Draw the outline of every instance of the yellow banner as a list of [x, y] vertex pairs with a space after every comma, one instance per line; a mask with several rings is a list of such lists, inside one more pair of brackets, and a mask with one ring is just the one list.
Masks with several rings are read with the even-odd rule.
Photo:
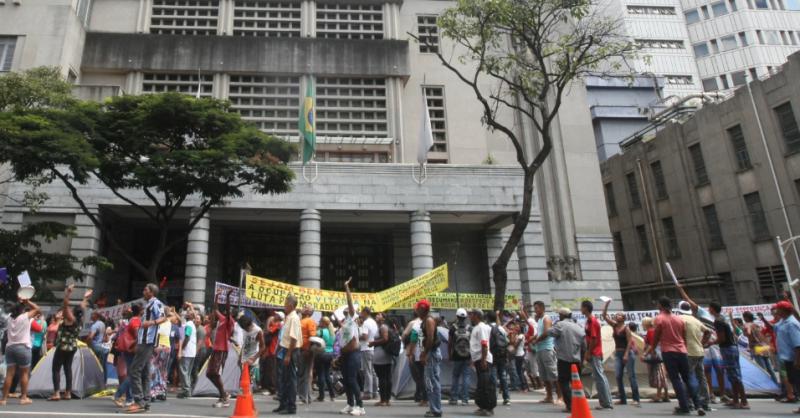
[[[298, 297], [298, 306], [309, 304], [319, 311], [330, 312], [346, 304], [346, 292], [307, 288], [250, 275], [246, 275], [246, 297], [255, 300], [271, 305], [282, 306], [286, 296], [291, 293]], [[389, 310], [399, 301], [416, 298], [421, 298], [434, 293], [440, 292], [448, 287], [448, 271], [446, 264], [420, 276], [380, 292], [374, 293], [353, 293], [353, 302], [361, 307], [367, 306], [378, 312]]]
[[[454, 310], [458, 308], [472, 309], [477, 308], [486, 311], [492, 310], [494, 306], [494, 299], [493, 295], [483, 294], [463, 293], [459, 293], [457, 298], [455, 293], [434, 293], [425, 297], [431, 304], [432, 309], [447, 309]], [[521, 301], [519, 296], [511, 295], [506, 295], [505, 310], [512, 311], [516, 311], [520, 309]], [[408, 299], [401, 303], [394, 305], [392, 309], [403, 310], [411, 310], [418, 299]]]

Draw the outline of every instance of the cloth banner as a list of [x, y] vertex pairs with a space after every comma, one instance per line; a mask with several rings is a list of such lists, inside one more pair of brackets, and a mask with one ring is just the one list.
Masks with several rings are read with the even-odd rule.
[[[433, 293], [424, 297], [431, 303], [432, 309], [447, 309], [454, 310], [459, 308], [472, 309], [477, 308], [486, 311], [494, 310], [494, 296], [487, 294], [461, 293]], [[512, 312], [519, 311], [521, 304], [521, 297], [514, 295], [506, 295], [505, 305], [505, 309]], [[410, 299], [395, 305], [391, 309], [402, 310], [411, 310], [418, 299]]]
[[[310, 304], [317, 311], [331, 312], [346, 304], [346, 292], [307, 288], [250, 275], [246, 275], [246, 298], [261, 302], [269, 306], [282, 306], [286, 296], [291, 293], [298, 297], [298, 305]], [[422, 275], [400, 284], [376, 293], [352, 293], [353, 303], [363, 307], [370, 307], [377, 312], [381, 312], [391, 309], [399, 302], [422, 297], [445, 290], [448, 286], [448, 266], [444, 264]]]
[[215, 284], [215, 293], [218, 304], [225, 304], [228, 292], [233, 292], [231, 299], [231, 304], [233, 305], [254, 308], [283, 308], [283, 304], [282, 301], [276, 305], [272, 305], [246, 297], [243, 289], [223, 283], [217, 282]]
[[109, 307], [96, 309], [93, 311], [98, 313], [105, 318], [113, 320], [117, 320], [121, 319], [124, 311], [134, 305], [144, 306], [144, 298], [139, 298], [134, 300], [117, 305]]
[[[722, 306], [722, 315], [727, 319], [730, 312], [732, 312], [735, 318], [741, 318], [742, 314], [748, 311], [757, 316], [758, 313], [762, 313], [766, 319], [772, 319], [771, 304], [761, 304], [757, 305]], [[626, 318], [625, 321], [640, 324], [645, 317], [650, 317], [654, 318], [659, 314], [659, 310], [644, 310], [640, 311], [622, 311]], [[580, 312], [573, 311], [572, 318], [577, 322], [582, 324], [585, 323], [585, 316]], [[558, 321], [558, 314], [554, 313], [549, 313], [549, 315], [553, 321]], [[600, 318], [601, 310], [595, 310], [594, 315]], [[679, 310], [673, 310], [673, 314], [680, 314]], [[609, 314], [613, 314], [619, 311], [609, 311]]]

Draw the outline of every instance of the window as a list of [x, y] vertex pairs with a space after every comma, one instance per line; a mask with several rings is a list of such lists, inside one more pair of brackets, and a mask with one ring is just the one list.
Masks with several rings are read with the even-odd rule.
[[701, 6], [701, 10], [703, 18], [707, 20], [710, 19], [710, 15], [707, 6], [703, 5], [705, 6]]
[[686, 23], [689, 24], [695, 23], [700, 21], [700, 17], [699, 13], [697, 9], [694, 9], [683, 12], [686, 20]]
[[732, 81], [732, 82], [734, 86], [738, 86], [746, 84], [746, 73], [743, 71], [737, 71], [739, 72], [734, 72], [730, 74]]
[[419, 39], [419, 44], [420, 52], [425, 53], [435, 53], [439, 51], [439, 34], [437, 22], [437, 16], [425, 15], [419, 15], [417, 19]]
[[676, 11], [674, 7], [668, 6], [636, 6], [629, 5], [627, 8], [629, 14], [660, 15], [676, 15]]
[[644, 225], [636, 225], [636, 231], [639, 244], [640, 254], [640, 263], [644, 264], [649, 263], [652, 261], [649, 244], [645, 227]]
[[750, 68], [749, 71], [749, 75], [750, 73], [751, 80], [757, 80], [758, 78], [757, 72], [755, 68]]
[[231, 73], [230, 77], [228, 97], [231, 103], [231, 108], [242, 116], [242, 119], [252, 122], [262, 131], [286, 139], [297, 137], [297, 105], [300, 94], [300, 79], [296, 76], [235, 75]]
[[800, 151], [800, 129], [798, 129], [798, 124], [793, 112], [791, 102], [787, 102], [775, 108], [774, 108], [782, 133], [787, 153], [792, 153]]
[[200, 89], [200, 97], [212, 97], [213, 85], [213, 75], [209, 74], [198, 75], [197, 73], [145, 73], [143, 81], [143, 93], [178, 92], [194, 96], [198, 94], [198, 89]]
[[756, 30], [756, 34], [757, 38], [759, 44], [765, 44], [765, 41], [763, 33], [761, 30]]
[[780, 38], [779, 32], [774, 30], [766, 30], [768, 31], [763, 31], [766, 44], [773, 45], [781, 45], [782, 43], [781, 39]]
[[7, 72], [12, 70], [13, 59], [17, 38], [15, 37], [0, 37], [0, 72]]
[[377, 78], [319, 77], [317, 81], [317, 106], [316, 123], [318, 138], [322, 136], [352, 138], [389, 138], [387, 112], [386, 87], [385, 79]]
[[707, 230], [708, 242], [709, 249], [714, 250], [724, 248], [724, 243], [721, 229], [716, 210], [714, 205], [709, 205], [702, 208], [703, 213]]
[[731, 35], [720, 38], [721, 46], [721, 50], [724, 51], [732, 50], [737, 48], [737, 44], [735, 35]]
[[692, 76], [688, 75], [664, 75], [665, 81], [666, 79], [666, 84], [671, 85], [692, 85], [693, 81]]
[[753, 0], [754, 6], [754, 8], [759, 9], [767, 9], [769, 8], [767, 0]]
[[662, 219], [662, 227], [664, 231], [665, 242], [667, 250], [667, 258], [680, 258], [680, 250], [675, 228], [673, 220], [670, 216]]
[[668, 198], [668, 194], [665, 179], [660, 161], [656, 161], [650, 164], [652, 176], [653, 176], [654, 186], [656, 197], [658, 199], [664, 199]]
[[754, 239], [764, 239], [769, 238], [770, 234], [766, 218], [760, 198], [759, 192], [753, 192], [743, 196], [747, 208]]
[[756, 269], [758, 280], [759, 289], [761, 296], [761, 302], [768, 303], [775, 302], [781, 298], [781, 293], [783, 289], [783, 284], [786, 283], [786, 277], [784, 268], [780, 265], [774, 265], [776, 266], [760, 267]]
[[790, 43], [787, 37], [787, 35], [786, 31], [780, 31], [780, 37], [783, 44], [784, 45], [789, 45]]
[[637, 183], [636, 178], [634, 173], [629, 173], [626, 175], [626, 179], [630, 201], [630, 205], [632, 209], [641, 208], [641, 202]]
[[693, 47], [694, 53], [697, 58], [705, 57], [709, 55], [709, 50], [708, 46], [705, 42], [701, 42], [701, 43], [694, 44]]
[[750, 40], [749, 40], [746, 32], [739, 32], [738, 35], [740, 43], [742, 47], [750, 45]]
[[444, 87], [436, 87], [424, 86], [424, 93], [426, 98], [433, 136], [433, 145], [430, 151], [437, 152], [447, 152], [447, 137], [446, 120]]
[[611, 183], [607, 183], [603, 185], [606, 199], [608, 214], [612, 217], [617, 216], [617, 208], [615, 199], [614, 195], [613, 184]]
[[737, 3], [736, 5], [736, 0], [728, 0], [728, 3], [730, 7], [731, 12], [734, 12], [738, 10]]
[[717, 78], [712, 77], [711, 78], [707, 78], [702, 80], [703, 87], [704, 91], [709, 92], [718, 90], [718, 85], [716, 79]]
[[92, 4], [92, 0], [79, 0], [75, 10], [79, 20], [83, 26], [87, 26], [91, 10]]
[[219, 9], [219, 0], [153, 0], [150, 33], [157, 34], [200, 35], [217, 35]]
[[618, 269], [623, 269], [627, 267], [627, 262], [624, 247], [620, 232], [615, 232], [612, 234], [613, 238], [613, 242], [615, 250], [616, 261]]
[[721, 85], [723, 90], [728, 89], [730, 88], [727, 77], [725, 74], [721, 74], [720, 77]]
[[746, 170], [752, 168], [750, 157], [746, 145], [741, 125], [736, 125], [727, 130], [733, 149], [738, 170]]
[[710, 51], [715, 54], [720, 52], [720, 47], [719, 49], [718, 43], [716, 39], [712, 39], [709, 41], [710, 45]]
[[383, 21], [383, 6], [379, 4], [350, 4], [336, 3], [316, 3], [316, 23], [317, 37], [332, 39], [383, 39], [384, 30]]
[[724, 1], [717, 1], [719, 2], [712, 3], [711, 6], [713, 12], [715, 17], [719, 17], [728, 14], [729, 12]]
[[235, 0], [233, 4], [233, 36], [275, 37], [301, 37], [301, 2], [280, 2], [264, 0]]
[[691, 158], [693, 165], [696, 185], [703, 185], [708, 183], [709, 181], [700, 144], [694, 144], [688, 148]]
[[634, 41], [638, 48], [643, 49], [683, 49], [685, 48], [684, 44], [682, 40], [670, 40], [648, 39], [637, 39]]

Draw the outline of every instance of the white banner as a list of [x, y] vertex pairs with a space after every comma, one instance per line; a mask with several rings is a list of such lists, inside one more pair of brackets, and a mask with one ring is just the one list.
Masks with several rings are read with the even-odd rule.
[[96, 309], [93, 311], [99, 313], [105, 318], [110, 319], [116, 321], [122, 318], [123, 312], [130, 307], [135, 304], [142, 306], [144, 305], [144, 301], [143, 297], [138, 299], [121, 304], [109, 307]]

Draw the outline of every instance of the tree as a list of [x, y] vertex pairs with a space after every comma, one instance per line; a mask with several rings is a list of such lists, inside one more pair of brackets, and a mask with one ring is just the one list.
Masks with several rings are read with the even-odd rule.
[[[63, 106], [14, 109], [0, 113], [0, 162], [10, 163], [17, 181], [36, 177], [63, 185], [84, 214], [103, 232], [108, 244], [119, 252], [144, 280], [157, 280], [157, 270], [165, 254], [188, 237], [189, 232], [212, 207], [223, 205], [229, 199], [243, 196], [248, 189], [261, 194], [283, 193], [289, 190], [293, 174], [285, 163], [294, 152], [291, 144], [264, 134], [230, 110], [228, 102], [214, 99], [198, 99], [178, 93], [114, 97], [102, 104], [73, 100]], [[148, 262], [141, 262], [113, 234], [110, 221], [102, 216], [87, 198], [92, 189], [83, 187], [90, 184], [100, 185], [122, 202], [136, 209], [156, 229], [157, 239]], [[191, 208], [190, 221], [177, 224], [184, 211]], [[177, 236], [170, 233], [177, 226], [181, 232]]]
[[[456, 6], [446, 11], [438, 20], [443, 38], [452, 42], [454, 46], [452, 53], [436, 52], [441, 63], [472, 90], [483, 111], [482, 121], [490, 130], [499, 132], [509, 139], [515, 149], [517, 161], [523, 171], [523, 203], [520, 212], [514, 215], [511, 233], [496, 261], [491, 265], [495, 287], [495, 309], [503, 309], [507, 278], [507, 264], [518, 245], [529, 222], [533, 199], [534, 176], [550, 154], [553, 142], [552, 125], [560, 110], [564, 94], [574, 81], [586, 75], [607, 70], [618, 70], [635, 51], [634, 45], [621, 35], [619, 21], [612, 17], [602, 15], [602, 9], [590, 0], [458, 0]], [[530, 158], [526, 155], [523, 140], [512, 124], [501, 116], [510, 112], [516, 113], [529, 121], [538, 134], [538, 148]]]

